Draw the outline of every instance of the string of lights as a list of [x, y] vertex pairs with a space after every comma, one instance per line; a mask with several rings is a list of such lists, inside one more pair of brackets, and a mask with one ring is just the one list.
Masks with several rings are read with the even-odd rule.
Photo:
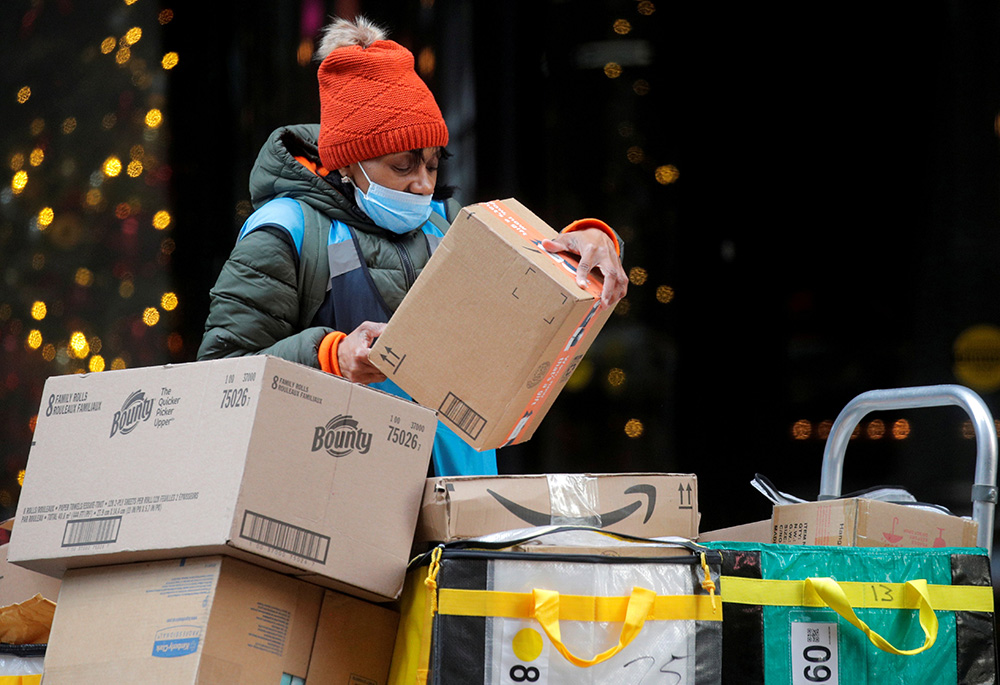
[[96, 0], [86, 2], [10, 2], [3, 6], [3, 63], [8, 65], [0, 92], [0, 156], [8, 176], [0, 191], [0, 252], [3, 256], [0, 300], [0, 402], [4, 407], [0, 460], [0, 511], [16, 505], [16, 486], [27, 457], [45, 379], [54, 375], [95, 372], [174, 361], [184, 342], [171, 314], [181, 305], [172, 287], [173, 219], [170, 202], [169, 125], [163, 114], [169, 73], [181, 63], [178, 53], [161, 51], [160, 28], [174, 19], [172, 11], [147, 0]]

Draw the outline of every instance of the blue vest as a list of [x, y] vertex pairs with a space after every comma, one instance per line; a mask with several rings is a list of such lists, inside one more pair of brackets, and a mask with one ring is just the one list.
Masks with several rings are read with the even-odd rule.
[[[339, 220], [329, 224], [328, 250], [330, 276], [326, 296], [313, 318], [312, 325], [328, 327], [349, 333], [364, 321], [388, 322], [391, 313], [374, 284], [353, 228]], [[445, 425], [438, 421], [432, 456], [434, 474], [441, 476], [468, 475], [497, 475], [496, 450], [476, 451]], [[269, 201], [250, 216], [240, 231], [238, 240], [260, 227], [280, 228], [295, 248], [297, 258], [302, 259], [302, 246], [307, 224], [305, 211], [309, 213], [313, 223], [318, 222], [321, 230], [329, 220], [312, 208], [291, 198], [284, 197]], [[443, 232], [430, 219], [421, 228], [431, 254], [443, 238]], [[370, 386], [409, 400], [413, 399], [389, 379]], [[444, 204], [435, 200], [431, 208], [441, 217], [445, 216]]]

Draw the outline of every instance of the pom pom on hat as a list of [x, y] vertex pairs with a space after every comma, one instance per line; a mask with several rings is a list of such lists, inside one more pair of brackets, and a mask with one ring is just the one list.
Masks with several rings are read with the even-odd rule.
[[326, 28], [316, 55], [321, 61], [318, 73], [321, 112], [318, 147], [323, 166], [331, 171], [353, 163], [392, 153], [447, 145], [448, 131], [438, 106], [428, 87], [414, 70], [414, 59], [411, 52], [394, 41], [386, 40], [384, 31], [360, 16], [355, 22], [337, 19]]

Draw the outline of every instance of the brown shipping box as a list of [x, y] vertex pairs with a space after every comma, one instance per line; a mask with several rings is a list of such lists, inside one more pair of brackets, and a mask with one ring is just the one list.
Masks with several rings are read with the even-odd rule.
[[[57, 577], [69, 568], [223, 553], [368, 599], [394, 599], [401, 592], [437, 421], [434, 412], [410, 402], [301, 365], [264, 355], [50, 378], [46, 382], [8, 557], [12, 564]], [[394, 439], [404, 426], [413, 439]]]
[[348, 685], [383, 685], [387, 684], [400, 614], [389, 608], [328, 590], [324, 597], [305, 685], [328, 685], [332, 683]]
[[427, 478], [416, 535], [416, 543], [433, 543], [472, 538], [508, 530], [547, 525], [583, 525], [599, 527], [612, 532], [647, 538], [673, 536], [693, 539], [697, 536], [699, 519], [696, 475], [691, 474], [628, 473], [624, 474], [568, 474], [448, 477]]
[[56, 601], [59, 593], [61, 580], [44, 574], [34, 572], [7, 562], [8, 543], [0, 547], [0, 607], [18, 604], [40, 594], [46, 599]]
[[552, 254], [538, 247], [542, 239], [558, 236], [554, 230], [513, 198], [464, 207], [369, 354], [370, 361], [419, 403], [438, 410], [440, 419], [478, 451], [528, 441], [613, 310], [600, 307], [601, 279], [595, 271], [585, 289], [576, 285], [574, 256], [564, 253]]
[[772, 509], [773, 542], [781, 544], [876, 547], [976, 547], [978, 525], [973, 521], [941, 512], [930, 511], [912, 506], [860, 498], [848, 498], [777, 506]]
[[227, 557], [207, 557], [68, 570], [64, 580], [45, 657], [44, 675], [45, 685], [137, 682], [165, 685], [234, 683], [272, 685], [280, 683], [284, 673], [305, 679], [324, 592], [319, 586]]
[[773, 527], [771, 518], [763, 520], [699, 533], [698, 542], [734, 541], [742, 542], [772, 543]]

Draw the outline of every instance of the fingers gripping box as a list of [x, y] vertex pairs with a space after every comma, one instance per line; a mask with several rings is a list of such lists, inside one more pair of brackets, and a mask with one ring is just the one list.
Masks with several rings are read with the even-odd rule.
[[[408, 401], [296, 364], [265, 355], [51, 378], [46, 383], [8, 555], [9, 562], [59, 578], [67, 568], [212, 554], [230, 555], [283, 572], [307, 577], [319, 584], [370, 599], [394, 599], [401, 589], [422, 495], [436, 423], [434, 412]], [[393, 439], [404, 428], [411, 440]]]
[[541, 240], [557, 238], [558, 233], [516, 200], [506, 199], [464, 207], [369, 354], [370, 361], [419, 403], [439, 410], [439, 418], [478, 451], [523, 442], [529, 439], [612, 312], [600, 306], [602, 282], [598, 273], [592, 272], [584, 289], [576, 283], [576, 258], [568, 253], [550, 253], [540, 247]]

